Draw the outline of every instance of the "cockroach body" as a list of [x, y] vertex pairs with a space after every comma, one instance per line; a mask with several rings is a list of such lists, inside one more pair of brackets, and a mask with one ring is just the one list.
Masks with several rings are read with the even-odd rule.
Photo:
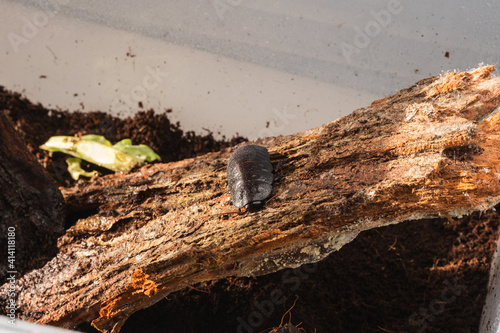
[[273, 170], [268, 150], [264, 147], [256, 145], [247, 145], [239, 148], [230, 156], [227, 167], [228, 186], [232, 202], [237, 208], [245, 207], [247, 210], [261, 204], [272, 193], [272, 185], [274, 177], [272, 172]]

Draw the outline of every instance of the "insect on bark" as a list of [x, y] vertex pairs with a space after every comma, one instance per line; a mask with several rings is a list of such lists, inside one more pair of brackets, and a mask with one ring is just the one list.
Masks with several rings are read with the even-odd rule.
[[248, 209], [261, 204], [272, 193], [273, 174], [273, 170], [268, 150], [264, 147], [256, 145], [247, 145], [239, 148], [230, 156], [227, 167], [227, 174], [229, 191], [231, 195], [232, 203], [238, 208], [244, 207]]

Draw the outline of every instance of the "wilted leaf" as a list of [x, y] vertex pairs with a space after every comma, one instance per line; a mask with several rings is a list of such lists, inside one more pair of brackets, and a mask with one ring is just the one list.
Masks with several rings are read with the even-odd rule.
[[[125, 139], [112, 146], [110, 142], [102, 136], [96, 135], [86, 135], [81, 137], [61, 136], [53, 136], [40, 148], [50, 151], [62, 152], [114, 171], [128, 172], [136, 166], [142, 165], [146, 162], [150, 162], [156, 160], [162, 160], [152, 149], [145, 145], [132, 145], [131, 139]], [[95, 173], [89, 173], [80, 168], [80, 164], [75, 160], [71, 160], [68, 164], [75, 173], [71, 175], [75, 179], [76, 176], [93, 176]]]
[[73, 179], [78, 180], [80, 176], [91, 177], [98, 175], [97, 171], [88, 172], [82, 169], [81, 166], [81, 161], [83, 161], [79, 158], [74, 157], [70, 157], [66, 159], [66, 163], [68, 164], [68, 171]]
[[160, 156], [154, 152], [151, 148], [147, 146], [142, 144], [138, 145], [132, 145], [131, 139], [124, 139], [112, 146], [116, 149], [142, 160], [142, 161], [151, 162], [155, 160], [161, 160]]

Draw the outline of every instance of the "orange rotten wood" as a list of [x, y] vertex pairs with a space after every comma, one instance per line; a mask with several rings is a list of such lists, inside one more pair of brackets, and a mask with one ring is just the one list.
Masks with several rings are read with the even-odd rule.
[[[289, 136], [262, 139], [253, 143], [268, 147], [273, 165], [281, 162], [282, 177], [275, 181], [271, 200], [260, 210], [240, 215], [220, 213], [234, 211], [234, 207], [227, 204], [226, 163], [233, 149], [173, 163], [148, 165], [132, 173], [111, 175], [75, 185], [62, 191], [70, 210], [98, 209], [99, 213], [80, 220], [58, 240], [59, 254], [42, 268], [25, 275], [19, 281], [18, 311], [28, 320], [69, 328], [86, 320], [103, 332], [118, 332], [131, 313], [156, 303], [170, 293], [203, 281], [235, 276], [263, 275], [285, 268], [318, 261], [353, 239], [363, 230], [415, 219], [439, 217], [460, 217], [473, 211], [489, 209], [500, 200], [500, 113], [494, 113], [500, 101], [500, 78], [490, 77], [495, 67], [487, 66], [466, 72], [445, 74], [425, 79], [408, 88], [323, 126]], [[0, 288], [0, 300], [5, 302], [8, 285]]]

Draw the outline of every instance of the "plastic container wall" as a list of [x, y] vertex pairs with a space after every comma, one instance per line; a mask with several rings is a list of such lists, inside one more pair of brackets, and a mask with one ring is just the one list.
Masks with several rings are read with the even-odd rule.
[[490, 276], [488, 286], [488, 292], [485, 305], [483, 309], [479, 333], [500, 333], [500, 240], [499, 238], [490, 270]]
[[382, 0], [370, 1], [291, 1], [195, 0], [187, 2], [152, 0], [140, 1], [0, 0], [0, 29], [2, 37], [0, 41], [0, 83], [10, 89], [25, 93], [28, 98], [45, 105], [72, 110], [100, 110], [128, 116], [138, 110], [153, 108], [159, 112], [172, 107], [171, 117], [186, 129], [201, 132], [205, 129], [231, 136], [236, 132], [250, 138], [288, 134], [319, 126], [408, 86], [425, 77], [456, 69], [463, 70], [475, 67], [480, 63], [496, 64], [500, 51], [498, 18], [500, 4], [462, 0], [433, 2], [429, 0], [415, 1]]
[[27, 322], [17, 319], [12, 322], [11, 319], [5, 316], [0, 316], [0, 333], [72, 333], [77, 331], [68, 330], [55, 327], [51, 326], [46, 326]]

